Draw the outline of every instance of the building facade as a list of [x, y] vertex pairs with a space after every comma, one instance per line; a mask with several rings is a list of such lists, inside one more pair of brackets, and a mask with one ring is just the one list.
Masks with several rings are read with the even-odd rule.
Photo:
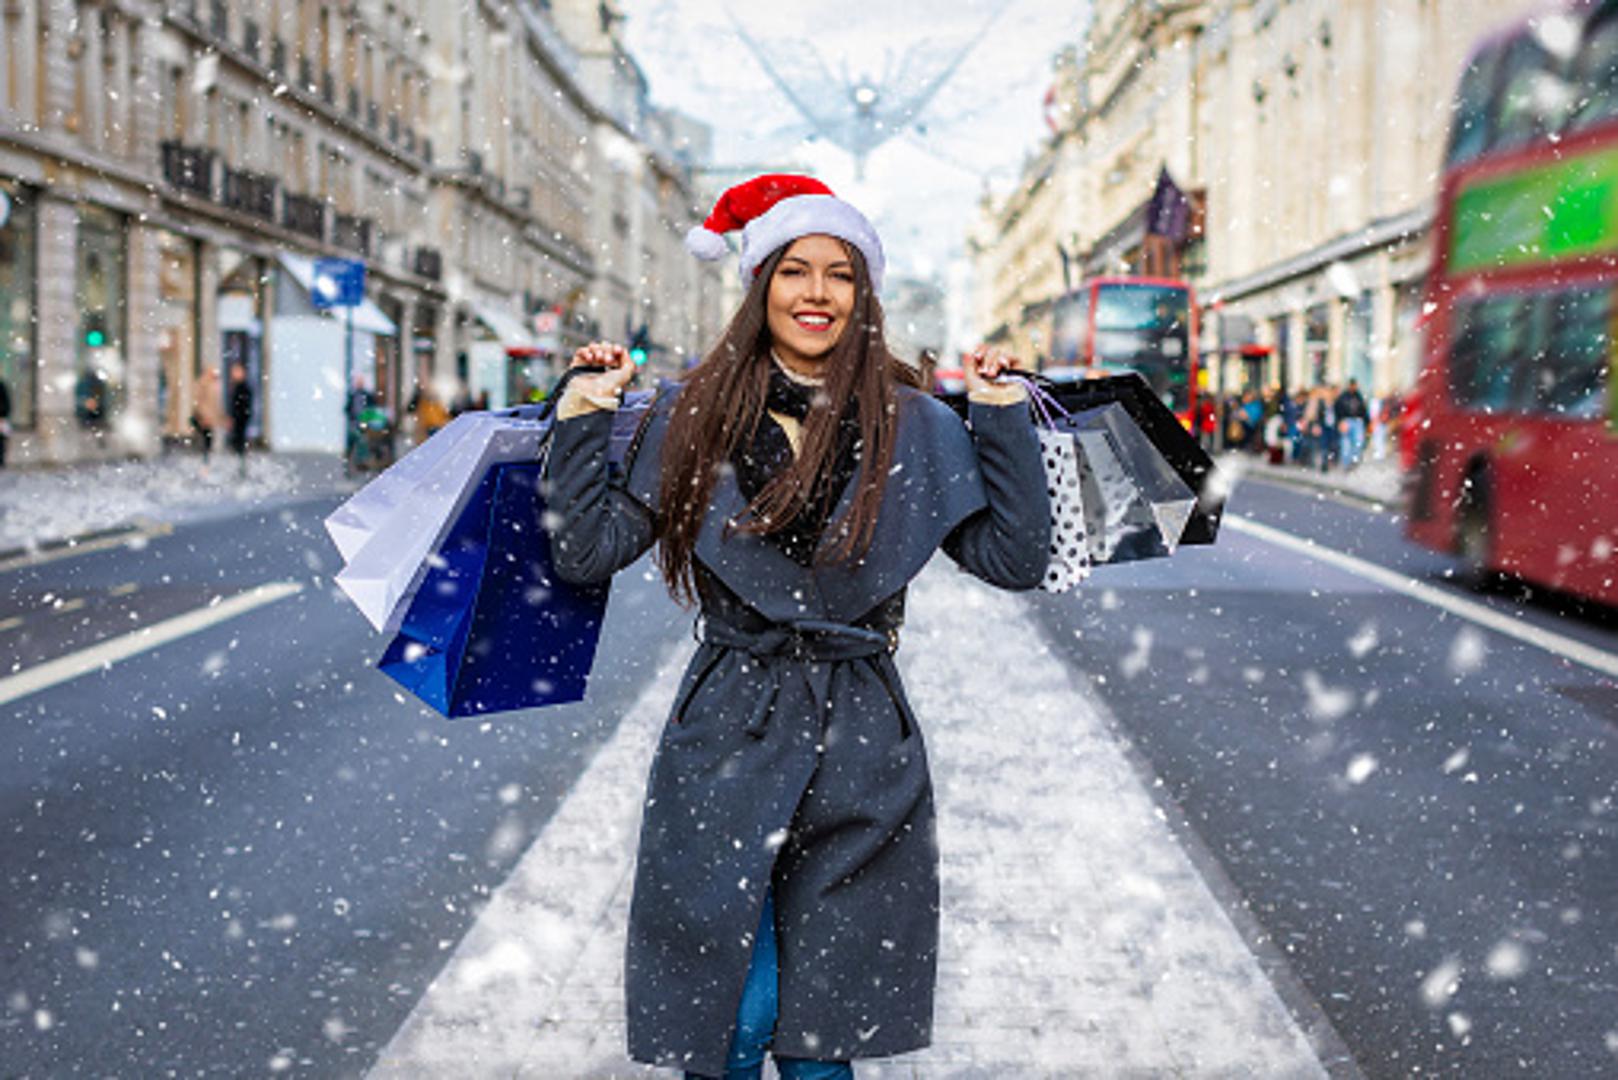
[[[1020, 244], [1017, 213], [1044, 187], [1073, 192], [1052, 235], [1066, 238], [1083, 276], [1163, 271], [1147, 233], [1147, 208], [1159, 174], [1165, 169], [1189, 198], [1193, 226], [1168, 264], [1198, 289], [1201, 347], [1210, 388], [1225, 392], [1357, 381], [1381, 395], [1411, 386], [1419, 360], [1417, 325], [1450, 98], [1465, 58], [1477, 39], [1513, 12], [1485, 0], [1097, 0], [1082, 40], [1077, 76], [1057, 88], [1070, 96], [1069, 117], [1011, 194], [987, 204], [974, 232], [979, 288]], [[1037, 334], [1048, 272], [1015, 301], [984, 299], [985, 325], [1014, 340]], [[1047, 158], [1074, 175], [1054, 181], [1037, 163]]]
[[[256, 391], [251, 435], [270, 447], [342, 450], [349, 388], [362, 385], [402, 427], [418, 387], [505, 404], [543, 387], [575, 344], [645, 326], [671, 365], [717, 333], [718, 270], [671, 257], [696, 214], [691, 155], [705, 146], [699, 127], [651, 108], [643, 79], [592, 78], [586, 54], [613, 30], [569, 39], [565, 11], [602, 4], [365, 0], [341, 7], [314, 0], [17, 0], [0, 14], [0, 370], [11, 392], [14, 459], [51, 463], [157, 452], [165, 441], [190, 435], [203, 371], [239, 372]], [[362, 305], [330, 310], [320, 258], [362, 261], [367, 274]], [[615, 161], [636, 163], [615, 199], [640, 217], [629, 257], [624, 235], [598, 232]], [[622, 312], [603, 302], [605, 277], [619, 277]]]

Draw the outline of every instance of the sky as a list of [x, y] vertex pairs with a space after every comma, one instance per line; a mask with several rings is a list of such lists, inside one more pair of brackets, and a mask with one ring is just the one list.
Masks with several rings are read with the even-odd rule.
[[[798, 169], [817, 176], [871, 217], [883, 238], [892, 274], [945, 278], [951, 260], [960, 257], [984, 189], [1005, 190], [1014, 184], [1023, 158], [1046, 135], [1043, 98], [1052, 81], [1051, 59], [1062, 45], [1078, 43], [1087, 3], [1026, 0], [831, 0], [815, 5], [750, 4], [720, 0], [620, 0], [625, 44], [646, 73], [654, 103], [681, 111], [714, 127], [714, 163], [725, 166]], [[843, 71], [851, 82], [905, 69], [894, 89], [913, 93], [988, 25], [986, 33], [918, 118], [918, 125], [871, 154], [863, 182], [856, 180], [852, 157], [823, 139], [810, 139], [810, 126], [777, 87], [734, 30], [733, 16], [762, 47], [780, 74], [812, 101], [840, 96]]]

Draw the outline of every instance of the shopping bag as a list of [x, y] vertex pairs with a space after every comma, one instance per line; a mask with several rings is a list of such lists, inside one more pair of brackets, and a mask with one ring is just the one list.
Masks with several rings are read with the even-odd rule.
[[1197, 503], [1196, 495], [1117, 401], [1071, 414], [1058, 399], [1035, 380], [1018, 377], [1028, 391], [1038, 430], [1051, 507], [1050, 568], [1040, 588], [1054, 592], [1067, 591], [1083, 580], [1093, 566], [1167, 556], [1180, 545]]
[[457, 443], [489, 425], [495, 418], [492, 413], [477, 412], [461, 414], [374, 478], [325, 519], [325, 526], [345, 563], [351, 560], [363, 546], [384, 529], [389, 518], [408, 501], [415, 486], [437, 466]]
[[1053, 385], [1049, 392], [1072, 417], [1108, 405], [1117, 405], [1154, 452], [1193, 494], [1195, 502], [1178, 542], [1182, 544], [1214, 544], [1228, 486], [1217, 481], [1213, 459], [1137, 372]]
[[1050, 501], [1052, 522], [1049, 568], [1040, 589], [1057, 594], [1070, 591], [1088, 577], [1093, 565], [1084, 510], [1082, 484], [1076, 443], [1071, 434], [1041, 427], [1038, 433]]
[[442, 541], [492, 467], [503, 463], [536, 461], [551, 422], [497, 414], [482, 414], [423, 471], [398, 486], [393, 510], [381, 517], [371, 536], [358, 548], [334, 580], [378, 631], [396, 630], [399, 617], [427, 573], [429, 556], [441, 546]]
[[379, 663], [380, 670], [447, 717], [456, 718], [576, 701], [583, 698], [608, 598], [608, 585], [576, 586], [557, 578], [552, 567], [549, 536], [542, 524], [541, 461], [492, 464], [475, 485], [440, 546]]
[[1118, 563], [1171, 555], [1181, 544], [1198, 501], [1195, 493], [1167, 462], [1120, 404], [1114, 403], [1076, 413], [1058, 422], [1058, 430], [1069, 433], [1077, 446], [1086, 536], [1093, 565]]

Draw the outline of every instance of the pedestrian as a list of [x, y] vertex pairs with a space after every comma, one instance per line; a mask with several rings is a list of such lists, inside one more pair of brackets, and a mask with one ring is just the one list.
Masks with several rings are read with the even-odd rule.
[[686, 1077], [758, 1078], [767, 1048], [783, 1078], [852, 1078], [851, 1059], [906, 1053], [930, 1043], [938, 933], [938, 873], [933, 800], [922, 740], [893, 661], [908, 582], [940, 547], [969, 572], [1006, 589], [1036, 586], [1046, 569], [1050, 514], [1038, 443], [1021, 387], [994, 381], [1018, 361], [981, 347], [964, 358], [970, 426], [917, 386], [914, 370], [887, 349], [878, 295], [884, 264], [880, 239], [860, 212], [811, 178], [767, 176], [730, 188], [689, 246], [705, 258], [720, 258], [723, 232], [744, 226], [740, 260], [746, 295], [716, 347], [677, 383], [658, 391], [619, 479], [606, 466], [616, 398], [636, 370], [623, 346], [595, 344], [576, 352], [572, 366], [605, 365], [606, 372], [571, 377], [560, 402], [548, 464], [546, 508], [557, 572], [572, 582], [603, 581], [658, 543], [658, 564], [672, 596], [700, 607], [700, 645], [678, 688], [649, 779], [630, 916], [625, 983], [629, 1051], [634, 1060], [686, 1069]]
[[230, 421], [230, 447], [237, 456], [239, 476], [245, 477], [247, 468], [246, 459], [249, 429], [253, 411], [253, 390], [248, 380], [245, 365], [239, 362], [231, 364], [229, 401]]
[[8, 443], [11, 431], [12, 402], [8, 382], [0, 375], [0, 468], [5, 468]]
[[200, 373], [193, 388], [193, 406], [191, 424], [201, 444], [204, 472], [210, 460], [215, 433], [225, 426], [226, 420], [223, 404], [223, 396], [218, 367], [208, 367]]
[[1341, 463], [1346, 470], [1358, 465], [1363, 456], [1365, 446], [1369, 409], [1355, 379], [1350, 378], [1344, 390], [1335, 398], [1334, 409], [1341, 441]]
[[415, 402], [415, 440], [418, 445], [425, 441], [449, 422], [449, 411], [430, 385], [423, 383], [418, 386]]

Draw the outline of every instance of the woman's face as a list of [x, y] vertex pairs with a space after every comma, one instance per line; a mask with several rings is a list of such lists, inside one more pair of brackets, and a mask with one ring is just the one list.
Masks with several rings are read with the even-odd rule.
[[844, 242], [829, 236], [817, 234], [799, 238], [790, 245], [772, 276], [767, 295], [767, 324], [776, 352], [788, 367], [804, 373], [815, 373], [847, 329], [855, 301], [855, 267]]

